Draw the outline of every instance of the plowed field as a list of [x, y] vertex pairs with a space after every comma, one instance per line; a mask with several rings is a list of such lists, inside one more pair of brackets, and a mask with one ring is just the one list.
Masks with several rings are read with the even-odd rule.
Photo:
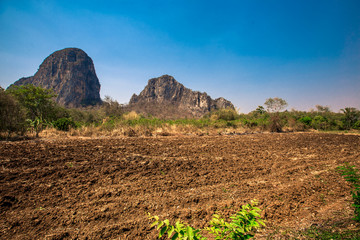
[[[315, 226], [340, 223], [347, 228], [359, 228], [352, 219], [350, 187], [334, 169], [348, 161], [360, 168], [360, 136], [312, 133], [285, 133], [283, 134], [256, 134], [236, 136], [178, 136], [139, 138], [111, 138], [83, 139], [79, 138], [57, 139], [42, 139], [12, 142], [0, 141], [0, 239], [155, 239], [157, 233], [149, 228], [149, 221], [146, 216], [147, 212], [173, 221], [179, 218], [195, 227], [204, 227], [215, 212], [228, 216], [235, 213], [241, 205], [257, 199], [263, 215], [267, 222], [267, 227], [257, 235], [257, 239], [275, 238], [276, 232], [285, 229], [299, 230]], [[282, 233], [281, 237], [286, 238], [286, 233]]]

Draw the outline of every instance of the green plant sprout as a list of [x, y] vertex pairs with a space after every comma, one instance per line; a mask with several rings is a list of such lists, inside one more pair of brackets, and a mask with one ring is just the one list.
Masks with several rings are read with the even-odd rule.
[[213, 215], [213, 219], [209, 223], [210, 226], [203, 229], [196, 229], [190, 226], [186, 225], [179, 221], [176, 222], [175, 225], [171, 225], [168, 219], [161, 221], [158, 216], [152, 216], [149, 212], [147, 217], [151, 220], [156, 220], [151, 225], [151, 227], [156, 227], [159, 232], [159, 239], [163, 236], [167, 235], [168, 239], [175, 240], [179, 239], [182, 240], [205, 240], [208, 238], [201, 236], [201, 231], [206, 231], [215, 237], [216, 240], [224, 239], [243, 240], [253, 238], [255, 234], [255, 231], [265, 225], [265, 224], [260, 215], [261, 210], [255, 206], [258, 204], [255, 200], [248, 204], [241, 206], [241, 210], [230, 217], [231, 222], [226, 222], [220, 215], [216, 214]]

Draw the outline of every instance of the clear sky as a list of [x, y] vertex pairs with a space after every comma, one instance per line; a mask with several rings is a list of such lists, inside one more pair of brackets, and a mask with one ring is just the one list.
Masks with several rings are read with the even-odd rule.
[[68, 0], [56, 1], [46, 0], [42, 1], [0, 0], [0, 86], [5, 87], [22, 77], [34, 75], [42, 61], [54, 51], [69, 47], [81, 48], [92, 58], [101, 84], [101, 97], [108, 95], [122, 103], [127, 103], [133, 93], [138, 93], [145, 87], [148, 79], [168, 74], [189, 88], [207, 93], [213, 98], [224, 97], [231, 101], [242, 112], [248, 112], [263, 104], [268, 97], [281, 97], [289, 103], [288, 109], [309, 110], [318, 104], [328, 106], [336, 112], [345, 107], [355, 107], [360, 109], [360, 0], [337, 0], [277, 0], [217, 0], [150, 0], [84, 1]]

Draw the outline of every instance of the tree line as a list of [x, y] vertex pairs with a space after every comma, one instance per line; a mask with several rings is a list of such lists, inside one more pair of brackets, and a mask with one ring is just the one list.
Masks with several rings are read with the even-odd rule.
[[82, 126], [102, 126], [111, 130], [119, 124], [143, 124], [147, 125], [176, 124], [189, 124], [201, 128], [211, 127], [216, 128], [237, 128], [241, 127], [261, 131], [279, 132], [288, 130], [297, 131], [305, 131], [310, 129], [331, 131], [332, 130], [347, 130], [356, 129], [360, 130], [360, 111], [353, 107], [345, 107], [338, 113], [332, 112], [328, 106], [316, 105], [316, 109], [311, 111], [284, 110], [288, 105], [286, 100], [277, 97], [273, 98], [269, 98], [265, 101], [264, 106], [259, 106], [253, 111], [247, 114], [240, 114], [232, 109], [223, 109], [209, 113], [199, 119], [190, 119], [164, 120], [149, 116], [136, 115], [130, 119], [128, 112], [132, 110], [107, 96], [106, 96], [101, 105], [82, 109], [68, 109], [59, 105], [54, 101], [56, 94], [51, 90], [31, 85], [15, 86], [7, 90], [0, 88], [0, 132], [2, 136], [8, 137], [12, 135], [18, 135], [23, 136], [30, 132], [34, 132], [37, 137], [42, 130], [46, 128], [55, 128], [62, 131], [67, 131], [72, 128], [78, 128]]

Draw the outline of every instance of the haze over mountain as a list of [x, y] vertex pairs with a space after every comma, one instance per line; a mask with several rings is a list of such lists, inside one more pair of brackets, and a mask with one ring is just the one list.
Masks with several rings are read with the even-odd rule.
[[53, 89], [57, 95], [56, 102], [67, 107], [78, 107], [94, 105], [101, 103], [100, 92], [100, 83], [97, 77], [92, 59], [82, 50], [77, 48], [65, 48], [65, 49], [57, 51], [53, 53], [45, 59], [34, 76], [22, 78], [15, 82], [13, 85], [19, 86], [21, 85], [32, 84], [36, 86], [40, 86], [47, 89]]

